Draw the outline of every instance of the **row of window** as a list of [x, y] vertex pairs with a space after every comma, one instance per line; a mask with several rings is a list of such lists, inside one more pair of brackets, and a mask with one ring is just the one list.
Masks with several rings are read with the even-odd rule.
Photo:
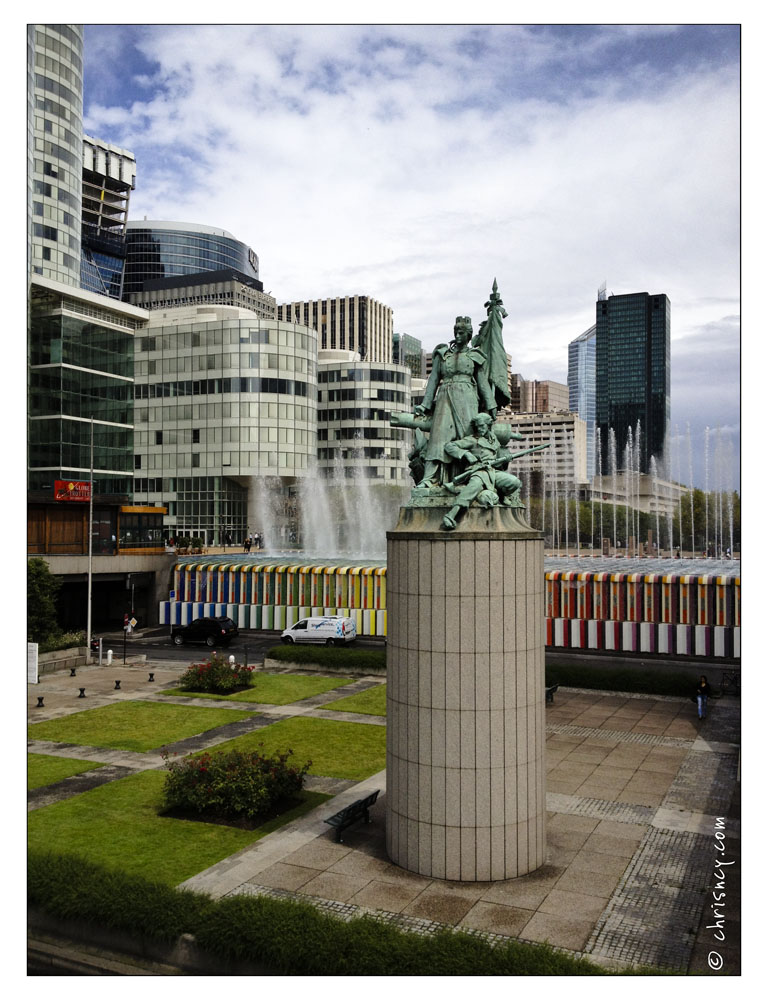
[[136, 376], [143, 376], [161, 374], [173, 374], [196, 371], [235, 370], [261, 368], [294, 373], [315, 375], [315, 363], [310, 359], [297, 355], [285, 353], [241, 351], [232, 353], [220, 354], [191, 353], [187, 355], [173, 355], [147, 361], [140, 360], [136, 362]]
[[135, 443], [137, 450], [152, 445], [175, 445], [237, 443], [280, 443], [305, 446], [315, 439], [311, 431], [291, 425], [285, 426], [232, 425], [200, 428], [163, 429], [152, 431], [138, 431], [135, 435]]
[[361, 401], [365, 399], [400, 403], [404, 404], [406, 400], [406, 394], [400, 390], [386, 389], [366, 390], [365, 389], [348, 389], [326, 390], [319, 393], [319, 402], [354, 401]]
[[263, 377], [234, 377], [196, 380], [188, 380], [139, 385], [135, 385], [135, 399], [151, 399], [169, 397], [179, 398], [186, 396], [250, 393], [266, 393], [315, 398], [316, 387], [303, 381]]
[[235, 320], [214, 321], [201, 329], [199, 323], [194, 331], [191, 324], [180, 324], [171, 331], [160, 334], [138, 337], [136, 343], [136, 353], [167, 352], [173, 355], [183, 349], [206, 347], [219, 347], [229, 344], [255, 344], [285, 347], [304, 353], [314, 358], [316, 350], [316, 339], [293, 328], [257, 325], [251, 326], [249, 321]]
[[270, 402], [263, 400], [252, 402], [242, 400], [233, 402], [199, 403], [192, 404], [174, 403], [162, 405], [145, 406], [140, 403], [135, 409], [136, 423], [145, 423], [169, 425], [193, 420], [201, 423], [233, 419], [270, 420], [287, 421], [294, 425], [298, 423], [313, 423], [315, 419], [315, 408], [298, 403]]
[[320, 370], [318, 374], [318, 383], [324, 383], [344, 381], [379, 382], [405, 384], [407, 375], [400, 371], [393, 371], [384, 369], [361, 367], [342, 369]]
[[360, 421], [378, 421], [388, 423], [389, 421], [390, 412], [382, 409], [364, 408], [345, 408], [341, 409], [336, 409], [318, 410], [317, 418], [319, 422], [337, 422], [349, 420]]

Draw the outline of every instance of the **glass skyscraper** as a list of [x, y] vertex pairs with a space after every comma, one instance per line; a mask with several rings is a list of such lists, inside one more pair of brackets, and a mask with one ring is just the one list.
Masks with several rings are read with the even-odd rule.
[[76, 286], [80, 283], [83, 134], [83, 88], [82, 75], [83, 37], [82, 24], [30, 24], [28, 28], [28, 127], [29, 270], [31, 274]]
[[128, 222], [126, 228], [126, 261], [124, 281], [124, 297], [126, 301], [132, 293], [144, 291], [144, 282], [159, 279], [231, 268], [251, 278], [259, 279], [259, 262], [255, 252], [228, 232], [214, 227], [166, 221], [144, 221]]
[[603, 475], [610, 471], [609, 434], [615, 434], [617, 467], [624, 468], [624, 455], [630, 432], [636, 443], [638, 426], [640, 431], [639, 472], [650, 472], [650, 459], [655, 456], [659, 474], [665, 467], [665, 455], [670, 419], [670, 302], [666, 295], [641, 293], [608, 296], [596, 302], [596, 422], [600, 435]]
[[90, 476], [90, 434], [93, 420], [95, 492], [130, 497], [133, 491], [134, 334], [146, 324], [147, 315], [143, 310], [48, 279], [33, 277], [30, 288], [29, 317], [29, 383], [28, 408], [29, 490], [52, 492], [55, 480], [88, 480]]
[[596, 374], [596, 326], [594, 325], [570, 343], [568, 347], [568, 372], [567, 381], [569, 393], [569, 412], [576, 413], [587, 425], [587, 476], [590, 480], [594, 477], [596, 469], [595, 438]]
[[83, 199], [81, 285], [84, 289], [116, 299], [122, 299], [125, 258], [125, 229], [131, 190], [135, 187], [136, 163], [132, 153], [106, 142], [84, 135], [83, 156]]
[[413, 377], [426, 378], [426, 368], [424, 352], [421, 341], [407, 334], [394, 333], [392, 359], [393, 363], [407, 366], [411, 370]]
[[[132, 155], [83, 135], [83, 25], [37, 24], [28, 26], [29, 295], [28, 310], [28, 489], [52, 499], [55, 480], [87, 480], [90, 476], [90, 439], [93, 420], [95, 492], [130, 498], [133, 487], [133, 356], [135, 331], [146, 325], [147, 313], [118, 301], [122, 261], [114, 246], [122, 239], [128, 192], [133, 182]], [[92, 242], [85, 249], [80, 241], [83, 232]]]

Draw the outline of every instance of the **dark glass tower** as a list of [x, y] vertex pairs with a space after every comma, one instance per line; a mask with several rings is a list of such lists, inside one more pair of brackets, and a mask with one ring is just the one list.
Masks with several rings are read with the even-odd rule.
[[124, 299], [129, 300], [130, 294], [144, 291], [144, 282], [231, 268], [251, 278], [259, 279], [258, 258], [253, 250], [226, 231], [207, 226], [165, 221], [136, 221], [126, 223], [126, 259], [124, 279]]
[[640, 424], [640, 472], [650, 472], [650, 458], [655, 456], [659, 473], [663, 468], [670, 418], [670, 302], [665, 294], [652, 295], [643, 292], [623, 295], [612, 295], [596, 302], [596, 425], [600, 430], [602, 469], [604, 474], [609, 471], [609, 430], [615, 433], [618, 468], [623, 468], [624, 454], [631, 428], [634, 442]]

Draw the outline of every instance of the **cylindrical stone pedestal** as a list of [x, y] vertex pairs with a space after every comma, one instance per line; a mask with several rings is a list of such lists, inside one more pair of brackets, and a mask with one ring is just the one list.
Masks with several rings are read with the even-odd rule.
[[503, 880], [525, 875], [545, 863], [545, 696], [544, 651], [545, 631], [543, 541], [512, 509], [497, 507], [487, 510], [470, 508], [455, 531], [440, 530], [443, 508], [402, 508], [398, 527], [388, 534], [387, 577], [388, 632], [386, 849], [393, 863], [429, 877], [465, 881]]

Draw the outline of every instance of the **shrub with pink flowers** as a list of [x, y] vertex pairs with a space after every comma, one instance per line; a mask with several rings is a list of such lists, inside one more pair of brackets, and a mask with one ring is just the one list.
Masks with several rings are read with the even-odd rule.
[[287, 804], [298, 797], [311, 761], [299, 766], [289, 762], [294, 752], [290, 749], [266, 756], [261, 743], [257, 750], [246, 752], [236, 750], [211, 754], [207, 752], [198, 756], [168, 761], [164, 793], [164, 808], [199, 814], [203, 817], [254, 820], [271, 814], [283, 803]]
[[190, 665], [180, 679], [178, 686], [183, 690], [226, 694], [248, 687], [251, 682], [251, 677], [254, 667], [238, 663], [230, 664], [227, 657], [214, 652], [208, 661], [204, 663]]

